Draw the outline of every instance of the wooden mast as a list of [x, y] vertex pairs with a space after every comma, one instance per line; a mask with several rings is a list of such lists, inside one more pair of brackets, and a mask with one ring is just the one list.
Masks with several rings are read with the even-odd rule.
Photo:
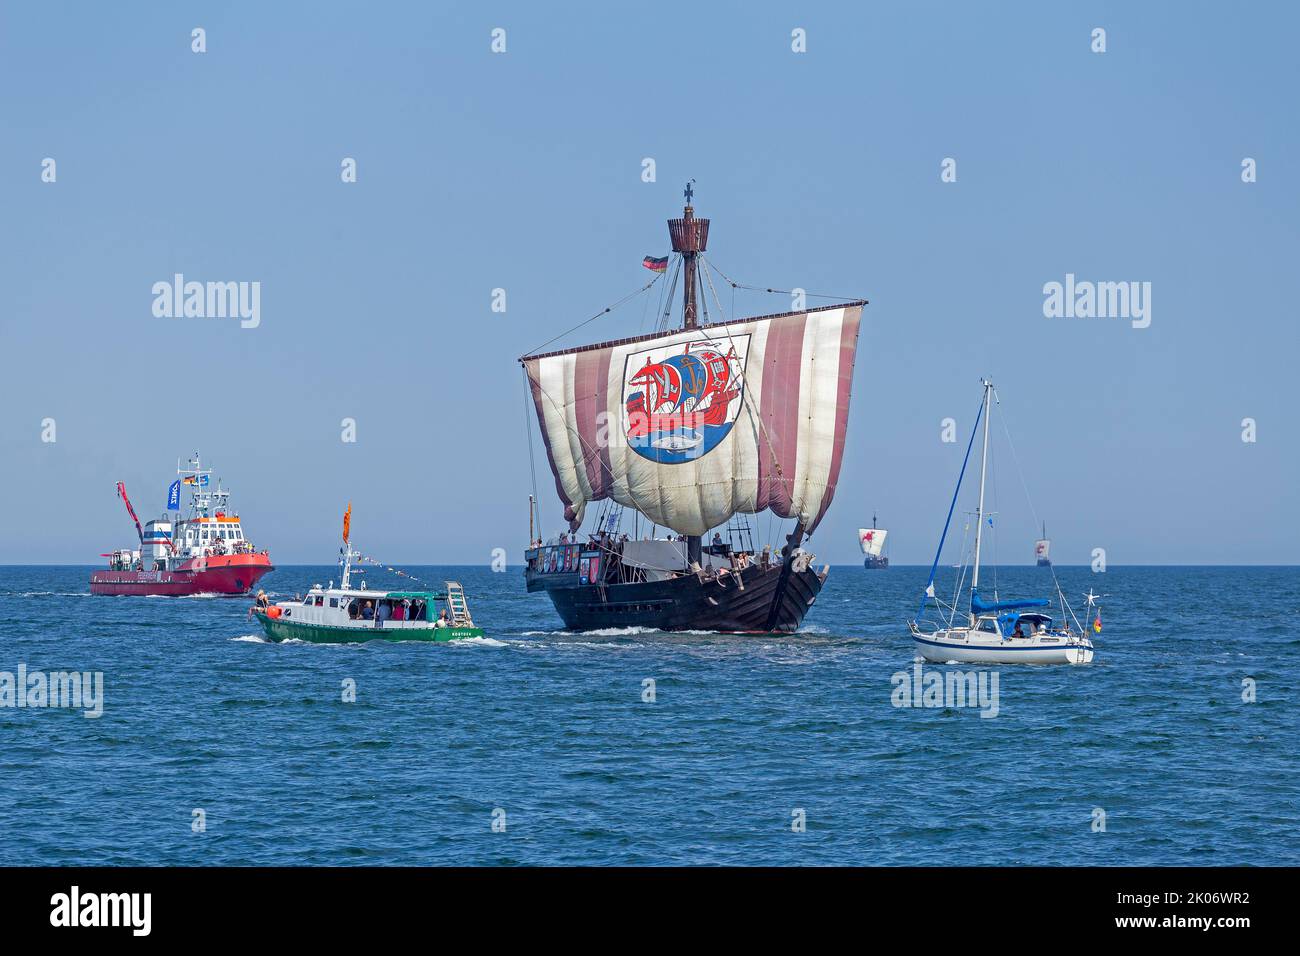
[[[696, 293], [698, 256], [706, 250], [709, 224], [709, 219], [696, 219], [692, 205], [693, 191], [693, 179], [685, 186], [684, 195], [686, 201], [682, 218], [668, 220], [672, 250], [683, 255], [684, 277], [683, 328], [688, 330], [698, 328]], [[702, 556], [701, 541], [698, 535], [687, 536], [688, 562], [700, 565]]]

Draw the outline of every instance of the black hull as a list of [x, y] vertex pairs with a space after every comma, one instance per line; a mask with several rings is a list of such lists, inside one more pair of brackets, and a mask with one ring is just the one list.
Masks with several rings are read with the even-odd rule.
[[1036, 563], [1036, 566], [1041, 567], [1052, 567], [1052, 562], [1048, 559], [1043, 559], [1039, 558]]
[[824, 579], [812, 570], [791, 571], [783, 577], [781, 565], [764, 568], [754, 565], [742, 571], [744, 588], [737, 584], [734, 574], [715, 579], [688, 574], [667, 580], [638, 583], [569, 586], [545, 580], [546, 576], [526, 571], [529, 591], [546, 590], [567, 629], [575, 631], [637, 627], [670, 631], [692, 630], [755, 633], [788, 633], [796, 631], [819, 593]]
[[882, 556], [875, 557], [871, 556], [867, 556], [864, 560], [864, 567], [869, 570], [874, 569], [884, 569], [889, 567], [889, 558]]

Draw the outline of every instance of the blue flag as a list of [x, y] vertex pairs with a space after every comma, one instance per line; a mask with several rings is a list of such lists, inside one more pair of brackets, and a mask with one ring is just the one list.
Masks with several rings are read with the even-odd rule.
[[171, 484], [168, 491], [167, 510], [179, 510], [180, 506], [180, 491], [181, 481], [178, 479]]

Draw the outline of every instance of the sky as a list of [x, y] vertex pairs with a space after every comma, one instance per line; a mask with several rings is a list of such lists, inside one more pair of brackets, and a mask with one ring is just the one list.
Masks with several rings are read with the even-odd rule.
[[[1007, 455], [997, 456], [999, 561], [1031, 562], [1036, 517], [1047, 522], [1057, 563], [1084, 564], [1102, 547], [1110, 564], [1297, 563], [1299, 436], [1292, 379], [1300, 343], [1294, 277], [1300, 237], [1297, 10], [1293, 5], [1044, 3], [823, 4], [6, 3], [0, 7], [0, 437], [1, 563], [99, 564], [101, 552], [133, 543], [134, 531], [113, 490], [123, 480], [143, 518], [160, 514], [178, 459], [199, 449], [232, 491], [248, 535], [279, 563], [331, 563], [348, 500], [356, 545], [393, 564], [488, 563], [498, 547], [516, 564], [528, 538], [529, 414], [518, 359], [647, 281], [642, 256], [668, 254], [666, 219], [680, 214], [683, 183], [694, 178], [696, 214], [711, 218], [710, 259], [740, 283], [866, 297], [844, 462], [834, 503], [810, 545], [822, 561], [859, 561], [856, 531], [878, 512], [895, 563], [930, 563], [979, 399], [981, 375], [995, 380], [1032, 506]], [[155, 316], [153, 285], [178, 273], [197, 281], [260, 282], [260, 322]], [[1150, 282], [1150, 320], [1046, 317], [1044, 284], [1076, 280]], [[570, 346], [638, 333], [645, 315], [639, 299], [556, 344]], [[790, 297], [740, 293], [734, 315], [786, 311]], [[541, 517], [549, 535], [561, 527], [553, 481], [540, 463]], [[342, 182], [343, 159], [356, 160], [356, 183]], [[943, 419], [954, 419], [958, 441], [942, 442]], [[206, 53], [192, 51], [194, 27], [205, 30]], [[1256, 182], [1242, 182], [1243, 159], [1255, 160]], [[506, 311], [491, 310], [495, 288], [506, 289]], [[356, 421], [356, 442], [343, 442], [343, 419]], [[944, 159], [955, 159], [956, 182], [942, 181]]]

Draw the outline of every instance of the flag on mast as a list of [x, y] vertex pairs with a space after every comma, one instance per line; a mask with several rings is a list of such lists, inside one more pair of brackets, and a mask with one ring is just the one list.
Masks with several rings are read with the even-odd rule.
[[660, 258], [653, 257], [648, 255], [643, 258], [643, 266], [653, 271], [661, 273], [665, 272], [669, 261], [667, 256]]
[[349, 503], [344, 513], [343, 524], [343, 540], [346, 546], [349, 542], [350, 530], [351, 501]]

